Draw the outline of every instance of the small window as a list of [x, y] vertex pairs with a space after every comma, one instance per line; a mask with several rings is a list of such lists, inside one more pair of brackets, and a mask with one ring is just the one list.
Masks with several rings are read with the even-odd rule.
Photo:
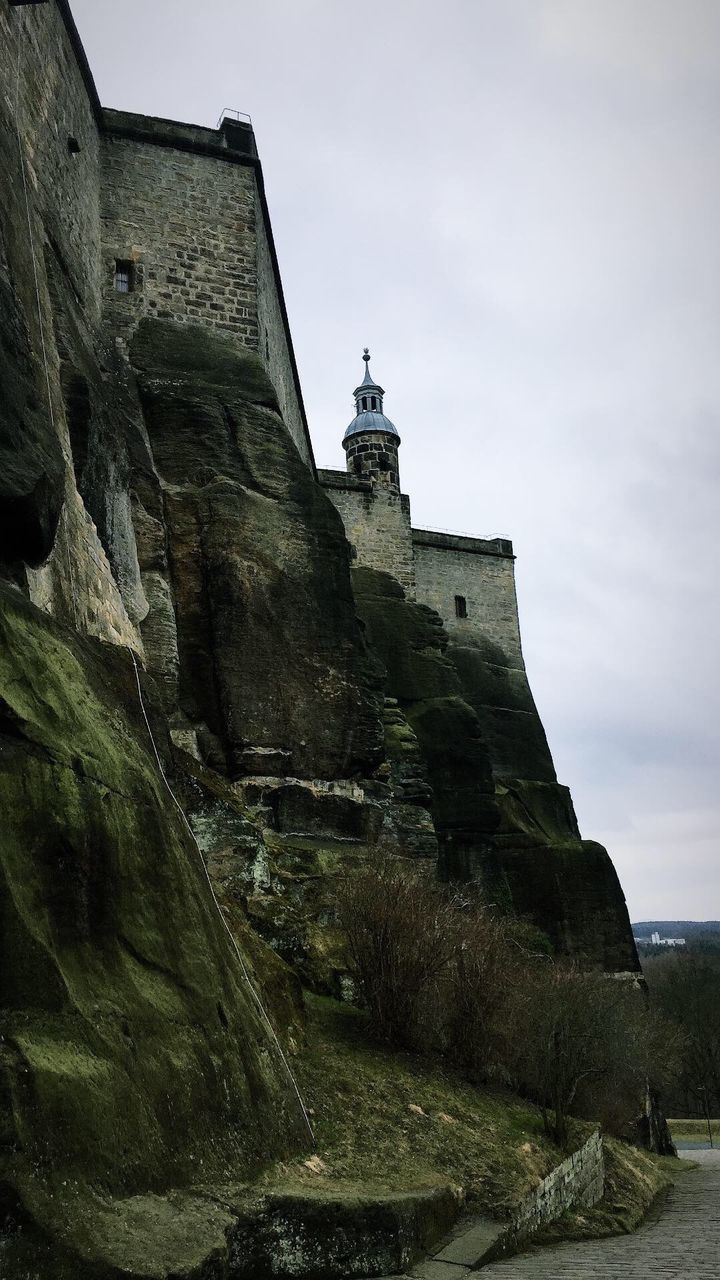
[[371, 399], [371, 406], [373, 411], [377, 410], [376, 409], [376, 398], [374, 395]]
[[363, 396], [362, 399], [362, 408], [365, 412], [366, 411], [368, 407], [367, 396]]
[[117, 260], [115, 266], [114, 287], [116, 292], [126, 294], [132, 291], [133, 283], [133, 265], [130, 261]]
[[467, 606], [466, 597], [459, 595], [455, 595], [455, 613], [457, 618], [463, 619], [467, 618]]

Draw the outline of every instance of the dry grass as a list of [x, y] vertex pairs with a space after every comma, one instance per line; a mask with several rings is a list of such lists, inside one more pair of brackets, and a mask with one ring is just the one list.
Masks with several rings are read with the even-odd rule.
[[[387, 1050], [368, 1041], [366, 1017], [357, 1011], [330, 1000], [309, 996], [308, 1049], [293, 1062], [316, 1129], [319, 1172], [314, 1172], [302, 1161], [273, 1170], [273, 1179], [314, 1187], [408, 1189], [444, 1181], [463, 1187], [470, 1209], [499, 1213], [539, 1182], [565, 1155], [544, 1136], [540, 1110], [505, 1091], [473, 1087], [440, 1059]], [[573, 1146], [580, 1145], [593, 1126], [573, 1122]]]

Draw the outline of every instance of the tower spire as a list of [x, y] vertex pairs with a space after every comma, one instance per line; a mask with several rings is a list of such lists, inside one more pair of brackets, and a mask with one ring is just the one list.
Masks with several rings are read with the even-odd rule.
[[346, 452], [348, 469], [357, 475], [364, 475], [394, 491], [399, 493], [399, 479], [397, 449], [400, 442], [399, 434], [393, 423], [385, 416], [383, 408], [384, 388], [372, 378], [369, 367], [370, 357], [369, 347], [364, 347], [362, 359], [365, 365], [364, 376], [354, 392], [356, 415], [345, 432], [343, 443]]
[[365, 363], [364, 377], [354, 392], [354, 396], [356, 404], [356, 415], [364, 412], [383, 413], [383, 403], [384, 389], [374, 381], [369, 368], [370, 355], [369, 348], [365, 347], [362, 358]]

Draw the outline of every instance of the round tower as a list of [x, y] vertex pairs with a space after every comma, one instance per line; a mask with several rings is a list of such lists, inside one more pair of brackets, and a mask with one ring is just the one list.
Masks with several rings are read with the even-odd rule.
[[369, 368], [370, 352], [365, 347], [363, 357], [365, 364], [365, 373], [362, 382], [354, 391], [356, 416], [347, 428], [343, 440], [347, 461], [347, 471], [354, 475], [370, 479], [373, 483], [382, 485], [394, 493], [400, 494], [398, 451], [401, 440], [396, 427], [383, 413], [384, 389], [372, 379]]

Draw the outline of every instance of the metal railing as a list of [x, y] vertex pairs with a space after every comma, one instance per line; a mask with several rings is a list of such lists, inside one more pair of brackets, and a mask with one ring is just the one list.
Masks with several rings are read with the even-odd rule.
[[250, 115], [235, 109], [224, 107], [218, 120], [216, 128], [220, 129], [224, 119], [228, 118], [240, 123], [248, 123], [252, 128], [252, 120]]
[[486, 541], [490, 542], [499, 541], [509, 541], [497, 535], [487, 535], [473, 534], [463, 531], [436, 526], [425, 526], [413, 524], [412, 528], [418, 532], [441, 533], [468, 538], [478, 541]]

